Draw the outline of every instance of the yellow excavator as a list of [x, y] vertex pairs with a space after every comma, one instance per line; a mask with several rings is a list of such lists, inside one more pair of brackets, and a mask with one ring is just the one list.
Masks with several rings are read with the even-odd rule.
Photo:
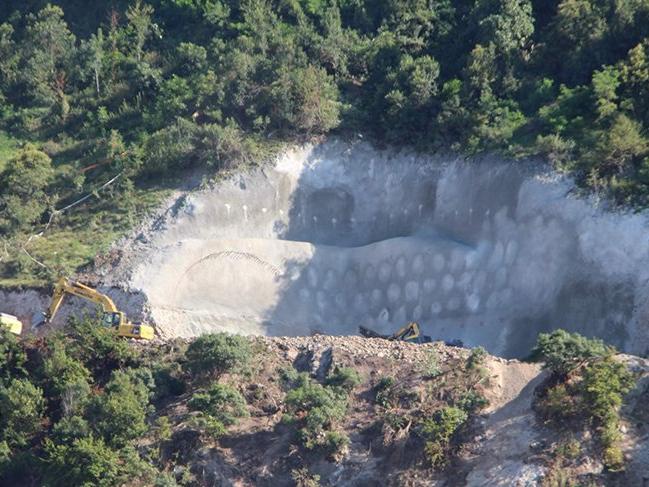
[[100, 305], [103, 311], [102, 320], [102, 325], [107, 327], [114, 328], [118, 336], [139, 339], [150, 339], [154, 338], [154, 328], [146, 324], [131, 323], [123, 312], [118, 310], [111, 298], [104, 294], [90, 287], [83, 284], [64, 277], [62, 277], [57, 283], [54, 290], [51, 303], [48, 309], [41, 318], [33, 322], [34, 328], [50, 322], [56, 314], [64, 298], [67, 294], [79, 297]]
[[427, 343], [432, 341], [431, 337], [423, 335], [421, 335], [420, 329], [418, 323], [414, 322], [410, 322], [391, 335], [386, 335], [382, 334], [363, 326], [358, 327], [361, 335], [367, 338], [381, 338], [396, 341], [404, 341], [412, 343]]
[[[416, 344], [429, 343], [433, 341], [431, 336], [421, 334], [419, 325], [415, 322], [410, 322], [391, 335], [382, 334], [363, 326], [359, 326], [359, 331], [362, 336], [366, 338], [380, 338], [395, 341], [403, 341]], [[453, 347], [464, 347], [462, 340], [458, 339], [444, 341], [445, 345]]]
[[22, 331], [22, 322], [15, 316], [8, 314], [4, 313], [0, 313], [0, 328], [3, 328], [16, 335], [21, 335]]

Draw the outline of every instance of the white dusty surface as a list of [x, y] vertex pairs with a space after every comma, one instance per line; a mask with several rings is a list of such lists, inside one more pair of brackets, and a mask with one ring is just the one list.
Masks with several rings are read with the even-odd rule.
[[[135, 320], [143, 309], [164, 336], [190, 336], [216, 330], [273, 335], [299, 335], [319, 331], [335, 334], [354, 334], [361, 323], [386, 333], [410, 320], [419, 320], [425, 333], [440, 339], [462, 339], [468, 346], [482, 345], [497, 355], [524, 356], [539, 332], [561, 327], [601, 337], [631, 353], [644, 353], [649, 346], [648, 236], [646, 215], [610, 213], [575, 195], [573, 182], [527, 162], [510, 163], [492, 159], [468, 161], [457, 158], [416, 156], [406, 152], [379, 151], [364, 143], [349, 144], [336, 140], [289, 151], [274, 165], [229, 178], [207, 190], [191, 192], [171, 203], [168, 211], [131, 243], [120, 242], [118, 250], [129, 247], [131, 255], [118, 268], [100, 269], [106, 283], [128, 288], [123, 306]], [[20, 295], [2, 298], [10, 308], [20, 308]]]
[[631, 352], [644, 352], [648, 344], [645, 322], [647, 311], [647, 229], [645, 216], [612, 214], [595, 208], [591, 202], [571, 196], [571, 181], [495, 160], [471, 161], [425, 158], [334, 141], [289, 152], [274, 167], [238, 176], [207, 190], [190, 194], [177, 213], [152, 235], [151, 243], [134, 270], [131, 285], [148, 296], [152, 317], [165, 334], [188, 336], [215, 330], [281, 335], [309, 334], [313, 329], [335, 334], [354, 333], [361, 323], [385, 332], [411, 319], [420, 321], [425, 332], [439, 338], [462, 338], [468, 345], [482, 344], [495, 353], [514, 355], [529, 348], [538, 331], [561, 327], [601, 336]]
[[355, 333], [360, 323], [387, 332], [409, 320], [418, 320], [427, 334], [444, 339], [461, 338], [467, 345], [484, 345], [493, 353], [516, 357], [529, 349], [538, 332], [560, 327], [600, 336], [630, 352], [641, 353], [647, 349], [647, 281], [649, 270], [647, 219], [644, 215], [609, 213], [574, 195], [572, 181], [531, 168], [531, 163], [509, 163], [492, 160], [467, 161], [374, 150], [370, 145], [332, 141], [291, 151], [280, 158], [275, 166], [236, 176], [208, 190], [190, 193], [174, 214], [156, 229], [133, 267], [131, 286], [148, 297], [151, 315], [164, 334], [188, 336], [216, 330], [277, 335], [307, 334], [315, 330], [336, 334]]

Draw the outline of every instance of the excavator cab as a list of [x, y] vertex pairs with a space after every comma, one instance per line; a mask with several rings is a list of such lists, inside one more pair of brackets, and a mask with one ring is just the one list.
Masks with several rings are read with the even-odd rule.
[[118, 311], [116, 312], [107, 312], [103, 313], [102, 320], [102, 325], [107, 328], [111, 328], [113, 327], [118, 328], [122, 323], [125, 319], [124, 313]]

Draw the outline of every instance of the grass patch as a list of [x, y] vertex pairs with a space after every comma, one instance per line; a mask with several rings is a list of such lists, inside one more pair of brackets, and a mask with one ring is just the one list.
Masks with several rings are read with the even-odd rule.
[[[8, 256], [0, 265], [0, 287], [7, 289], [26, 287], [41, 287], [49, 285], [57, 275], [72, 274], [92, 262], [97, 254], [106, 251], [115, 240], [127, 234], [135, 222], [142, 219], [160, 204], [162, 200], [170, 194], [170, 190], [163, 188], [149, 188], [134, 190], [135, 213], [130, 213], [125, 210], [116, 210], [113, 202], [109, 200], [95, 200], [88, 204], [73, 209], [48, 230], [44, 236], [33, 239], [26, 248], [35, 258], [47, 265], [48, 269], [41, 268], [20, 252], [15, 244], [10, 247]], [[23, 243], [29, 237], [23, 234], [16, 241]]]

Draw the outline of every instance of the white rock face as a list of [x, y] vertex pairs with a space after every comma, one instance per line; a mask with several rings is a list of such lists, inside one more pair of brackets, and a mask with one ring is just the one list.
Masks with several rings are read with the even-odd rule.
[[193, 193], [175, 217], [153, 235], [151, 247], [140, 259], [129, 285], [147, 296], [152, 318], [165, 335], [189, 336], [215, 330], [275, 335], [302, 335], [317, 330], [333, 334], [355, 334], [360, 323], [386, 333], [414, 318], [420, 322], [425, 333], [441, 339], [461, 339], [468, 345], [483, 345], [493, 353], [514, 356], [526, 354], [539, 332], [561, 327], [600, 337], [630, 352], [641, 353], [649, 347], [649, 256], [647, 215], [610, 213], [572, 194], [573, 182], [526, 163], [511, 163], [494, 160], [469, 161], [377, 150], [368, 145], [331, 141], [287, 152], [274, 166], [225, 181], [212, 189]]

